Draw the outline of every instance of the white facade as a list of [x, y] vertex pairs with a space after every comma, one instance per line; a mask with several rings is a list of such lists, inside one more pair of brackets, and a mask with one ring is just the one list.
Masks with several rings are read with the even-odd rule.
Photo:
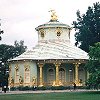
[[[39, 26], [35, 29], [38, 31], [38, 37], [39, 41], [48, 41], [57, 40], [61, 40], [65, 41], [67, 41], [65, 40], [70, 41], [70, 35], [71, 27], [68, 26], [68, 25], [58, 22], [60, 21], [55, 21], [53, 22], [49, 22], [45, 24]], [[57, 32], [60, 32], [60, 36], [57, 36]], [[44, 37], [41, 37], [41, 33], [45, 34], [44, 35]]]

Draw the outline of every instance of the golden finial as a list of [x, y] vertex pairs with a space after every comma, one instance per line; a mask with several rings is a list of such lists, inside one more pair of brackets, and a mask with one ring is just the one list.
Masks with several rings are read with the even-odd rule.
[[57, 20], [57, 15], [54, 13], [56, 13], [55, 10], [50, 10], [49, 12], [53, 13], [51, 15], [51, 20], [53, 21], [57, 21], [58, 19]]

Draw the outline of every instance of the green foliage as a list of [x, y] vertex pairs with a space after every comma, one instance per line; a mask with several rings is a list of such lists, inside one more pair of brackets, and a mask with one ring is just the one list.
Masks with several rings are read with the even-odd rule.
[[89, 46], [93, 46], [94, 44], [95, 43], [100, 42], [100, 4], [99, 2], [95, 2], [97, 3], [94, 3], [92, 7], [88, 7], [87, 11], [86, 12], [86, 13], [81, 15], [79, 9], [76, 14], [77, 14], [77, 21], [73, 21], [73, 27], [74, 27], [76, 31], [75, 38], [76, 42], [75, 45], [77, 46], [79, 43], [79, 47], [87, 52], [89, 52]]
[[[16, 91], [17, 90], [21, 91], [34, 90], [32, 91], [37, 90], [73, 90], [73, 87], [67, 86], [47, 86], [37, 87], [33, 88], [35, 87], [25, 86], [20, 86], [18, 87], [11, 87], [11, 91]], [[87, 87], [85, 86], [77, 86], [77, 89], [87, 89]]]
[[76, 92], [61, 92], [57, 93], [59, 92], [49, 93], [23, 93], [23, 94], [19, 92], [20, 93], [12, 94], [5, 94], [7, 95], [4, 94], [0, 95], [0, 100], [89, 100], [87, 99], [94, 100], [99, 100], [100, 96], [100, 91], [98, 91], [92, 92], [94, 91], [90, 92], [89, 91], [87, 92], [81, 92], [83, 91], [79, 92], [80, 91]]
[[27, 86], [22, 87], [24, 86], [20, 86], [15, 89], [17, 90], [23, 91], [30, 90], [31, 90], [31, 87]]
[[24, 46], [24, 41], [22, 39], [21, 41], [17, 42], [19, 41], [15, 41], [14, 46], [15, 53], [14, 51], [15, 56], [19, 56], [21, 54], [26, 51], [27, 47], [28, 46]]
[[37, 90], [46, 90], [46, 87], [44, 86], [40, 87], [37, 87]]
[[66, 86], [55, 86], [51, 87], [51, 90], [63, 90], [70, 89], [69, 86], [65, 87]]
[[10, 90], [13, 91], [17, 90], [16, 87], [11, 87]]
[[24, 45], [24, 41], [19, 41], [21, 42], [15, 41], [15, 42], [14, 46], [10, 45], [2, 44], [0, 46], [0, 84], [2, 80], [3, 81], [5, 78], [7, 82], [8, 74], [9, 73], [5, 73], [8, 71], [8, 60], [20, 55], [21, 53], [22, 55], [23, 51], [24, 53], [27, 47], [25, 46]]
[[100, 42], [98, 42], [98, 44], [97, 42], [93, 48], [91, 45], [89, 54], [90, 60], [99, 60], [100, 63]]
[[45, 86], [47, 87], [44, 86], [42, 87], [37, 87], [36, 90], [64, 90], [69, 89], [69, 86], [65, 87], [66, 86]]
[[100, 83], [100, 42], [97, 43], [93, 46], [90, 47], [89, 58], [89, 60], [85, 67], [86, 67], [87, 70], [90, 74], [89, 78], [86, 84], [90, 87], [94, 87], [95, 88], [99, 87]]

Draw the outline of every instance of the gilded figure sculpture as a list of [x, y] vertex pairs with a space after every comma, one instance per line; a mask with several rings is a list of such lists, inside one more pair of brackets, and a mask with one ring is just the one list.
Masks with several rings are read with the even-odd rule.
[[57, 21], [58, 19], [57, 20], [57, 15], [54, 13], [56, 13], [55, 10], [50, 10], [49, 12], [53, 13], [51, 15], [51, 20], [53, 21]]
[[22, 76], [20, 76], [19, 81], [20, 84], [24, 83], [23, 82]]

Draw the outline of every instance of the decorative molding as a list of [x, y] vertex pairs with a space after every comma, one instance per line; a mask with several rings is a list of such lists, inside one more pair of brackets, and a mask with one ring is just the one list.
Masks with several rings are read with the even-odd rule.
[[[27, 64], [25, 64], [24, 67], [24, 84], [29, 84], [30, 82], [30, 66]], [[28, 80], [27, 78], [28, 76]]]
[[16, 70], [19, 70], [18, 64], [16, 64], [15, 67]]
[[29, 65], [25, 65], [25, 67], [24, 65], [25, 71], [29, 71], [30, 70], [30, 66]]
[[61, 63], [59, 62], [54, 62], [54, 65], [60, 67]]
[[19, 78], [19, 83], [22, 84], [23, 83], [23, 79], [21, 75]]
[[15, 66], [15, 83], [19, 83], [18, 79], [19, 81], [19, 79], [18, 75], [19, 77], [19, 67], [17, 63]]
[[32, 79], [32, 84], [35, 85], [36, 85], [36, 77], [34, 75]]
[[[37, 63], [39, 67], [43, 67], [44, 63], [45, 62], [41, 63], [37, 62], [39, 63]], [[43, 61], [44, 61], [44, 60], [43, 59]]]
[[9, 86], [13, 87], [14, 85], [14, 80], [11, 75], [8, 79], [9, 85]]
[[78, 62], [72, 63], [76, 66], [78, 66], [82, 63]]
[[57, 26], [56, 31], [58, 37], [61, 36], [62, 30], [59, 26], [58, 28]]
[[42, 38], [46, 37], [45, 36], [45, 30], [43, 28], [39, 30], [39, 32]]

